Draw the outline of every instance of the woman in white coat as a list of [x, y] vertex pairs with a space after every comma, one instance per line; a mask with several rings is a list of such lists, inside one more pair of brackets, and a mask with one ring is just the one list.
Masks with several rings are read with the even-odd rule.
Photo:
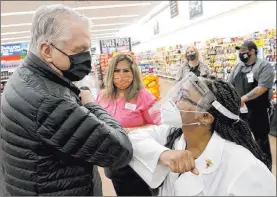
[[267, 157], [261, 150], [252, 137], [249, 127], [246, 123], [239, 119], [240, 107], [240, 98], [233, 88], [227, 83], [220, 81], [201, 78], [197, 78], [194, 74], [190, 73], [188, 77], [180, 81], [168, 94], [165, 98], [155, 105], [150, 111], [151, 116], [159, 122], [158, 115], [161, 111], [163, 124], [129, 132], [129, 136], [132, 142], [134, 153], [134, 157], [129, 165], [138, 173], [151, 188], [157, 189], [158, 195], [163, 196], [210, 196], [214, 195], [219, 196], [254, 196], [258, 195], [269, 196], [276, 196], [276, 179], [269, 169], [270, 165]]

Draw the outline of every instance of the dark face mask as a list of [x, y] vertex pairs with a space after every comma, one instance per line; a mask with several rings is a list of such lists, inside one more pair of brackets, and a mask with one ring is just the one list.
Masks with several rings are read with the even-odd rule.
[[250, 58], [250, 55], [247, 53], [239, 53], [239, 57], [242, 62], [247, 63]]
[[68, 55], [56, 47], [52, 44], [51, 44], [53, 47], [68, 57], [70, 61], [70, 68], [67, 70], [61, 70], [56, 66], [53, 63], [53, 65], [63, 73], [64, 77], [70, 80], [71, 81], [79, 81], [83, 79], [84, 77], [90, 73], [92, 68], [91, 65], [91, 56], [89, 51], [85, 52], [83, 52], [73, 55]]
[[196, 58], [196, 54], [189, 54], [188, 56], [187, 54], [187, 59], [191, 61], [195, 60]]

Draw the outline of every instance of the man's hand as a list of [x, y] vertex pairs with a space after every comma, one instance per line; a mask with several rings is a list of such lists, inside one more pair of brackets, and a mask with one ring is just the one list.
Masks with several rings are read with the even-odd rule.
[[91, 102], [95, 102], [95, 101], [90, 91], [88, 90], [81, 90], [80, 95], [82, 104], [84, 105]]
[[193, 174], [198, 175], [199, 173], [198, 169], [195, 166], [195, 162], [191, 152], [186, 150], [170, 150], [162, 153], [159, 160], [162, 164], [170, 168], [171, 171], [175, 173], [182, 173], [191, 171]]
[[241, 107], [243, 107], [245, 103], [245, 102], [255, 99], [265, 93], [268, 89], [260, 86], [258, 86], [255, 88], [247, 94], [242, 97], [241, 98]]
[[244, 103], [248, 101], [248, 97], [247, 96], [243, 96], [242, 98], [241, 96], [241, 107], [242, 107], [246, 104]]

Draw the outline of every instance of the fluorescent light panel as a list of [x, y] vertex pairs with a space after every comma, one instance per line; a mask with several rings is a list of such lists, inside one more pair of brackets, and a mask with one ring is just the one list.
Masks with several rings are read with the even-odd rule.
[[18, 23], [20, 24], [15, 24], [5, 25], [1, 25], [1, 28], [8, 27], [13, 27], [26, 26], [30, 26], [33, 24], [31, 23]]
[[20, 37], [8, 38], [1, 38], [1, 41], [10, 40], [24, 39], [26, 38], [26, 39], [31, 37], [29, 36], [22, 36], [24, 37]]
[[[105, 33], [93, 34], [92, 32], [92, 36], [94, 37], [98, 37], [97, 38], [104, 36], [107, 37], [112, 37], [116, 35], [116, 32], [112, 32], [110, 33]], [[30, 36], [25, 36], [23, 37], [17, 37], [5, 38], [1, 38], [1, 41], [12, 40], [23, 39], [27, 38], [26, 39], [30, 38]], [[106, 35], [108, 36], [105, 36]]]
[[[27, 33], [32, 33], [29, 31], [21, 31], [19, 32], [13, 32], [1, 33], [1, 36], [8, 35], [13, 35]], [[120, 30], [118, 29], [101, 29], [99, 30], [94, 30], [90, 31], [91, 33], [98, 32], [114, 31], [118, 32]]]
[[6, 42], [1, 42], [1, 45], [6, 44], [20, 43], [23, 42], [30, 42], [30, 40], [20, 40], [20, 41]]
[[106, 36], [94, 37], [97, 39], [108, 38], [112, 38], [116, 37], [116, 35], [112, 35], [110, 36]]
[[131, 18], [140, 16], [138, 15], [117, 15], [119, 16], [114, 16], [100, 17], [91, 17], [88, 19], [95, 20], [107, 19], [122, 18]]
[[[151, 3], [147, 2], [149, 3], [145, 3], [129, 4], [112, 5], [98, 6], [89, 6], [83, 7], [71, 8], [74, 10], [86, 10], [103, 9], [115, 8], [128, 7], [132, 7], [143, 6], [147, 6], [151, 4]], [[1, 17], [5, 16], [20, 15], [33, 14], [36, 12], [34, 11], [25, 11], [21, 12], [13, 12], [5, 13], [1, 13]]]
[[22, 31], [20, 32], [13, 32], [1, 33], [1, 36], [8, 35], [13, 35], [25, 33], [30, 33], [30, 31]]
[[[21, 23], [19, 24], [15, 24], [5, 25], [1, 25], [1, 28], [9, 27], [13, 27], [26, 26], [30, 26], [33, 24], [31, 23]], [[113, 23], [109, 24], [103, 24], [93, 25], [93, 27], [97, 27], [108, 26], [114, 26], [121, 25], [130, 24], [128, 23]]]
[[93, 25], [93, 27], [98, 27], [111, 26], [116, 26], [129, 24], [131, 23], [112, 23], [110, 24], [103, 24]]
[[119, 31], [119, 29], [101, 29], [99, 30], [91, 30], [90, 32], [94, 33], [95, 32], [99, 32], [112, 31]]
[[100, 33], [96, 34], [92, 33], [92, 36], [96, 36], [109, 35], [115, 35], [116, 33], [117, 32], [113, 32], [109, 33]]

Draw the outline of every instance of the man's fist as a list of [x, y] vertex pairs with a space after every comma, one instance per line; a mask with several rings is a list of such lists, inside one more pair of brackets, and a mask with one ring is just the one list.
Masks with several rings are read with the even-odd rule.
[[193, 174], [198, 175], [199, 173], [198, 169], [196, 169], [195, 164], [194, 157], [193, 159], [192, 154], [190, 151], [182, 150], [170, 150], [163, 152], [160, 156], [160, 163], [170, 168], [171, 171], [175, 173], [182, 173], [191, 171]]
[[88, 90], [81, 90], [80, 95], [82, 104], [84, 105], [91, 102], [95, 102], [95, 101], [90, 91]]

